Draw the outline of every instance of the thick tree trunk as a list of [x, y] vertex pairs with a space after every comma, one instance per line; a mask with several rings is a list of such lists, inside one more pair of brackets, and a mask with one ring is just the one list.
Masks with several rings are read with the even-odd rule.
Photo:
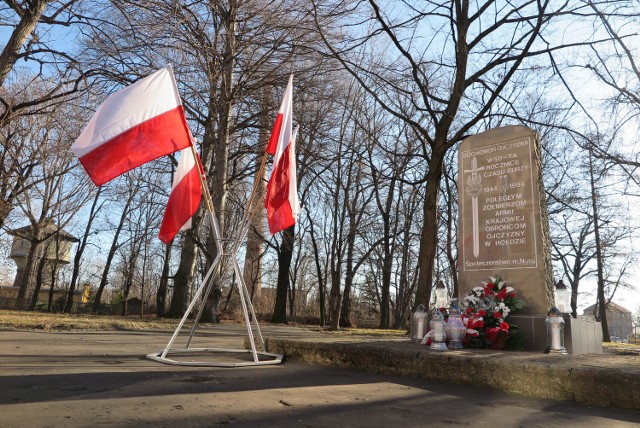
[[11, 36], [7, 42], [0, 56], [0, 87], [2, 87], [6, 78], [14, 66], [18, 59], [18, 55], [27, 40], [33, 33], [47, 5], [51, 1], [41, 0], [30, 1], [29, 7], [24, 9], [20, 20], [14, 29]]
[[353, 285], [353, 279], [355, 274], [354, 269], [354, 250], [356, 234], [356, 225], [355, 216], [351, 215], [349, 223], [349, 232], [347, 238], [347, 248], [345, 264], [345, 283], [341, 305], [339, 325], [341, 327], [351, 328], [355, 325], [351, 319], [351, 292]]
[[47, 263], [45, 255], [39, 259], [37, 266], [37, 271], [35, 277], [35, 286], [32, 295], [31, 301], [29, 306], [29, 310], [32, 311], [36, 308], [39, 296], [39, 293], [41, 289], [43, 280], [44, 272]]
[[185, 234], [178, 268], [174, 276], [173, 285], [173, 293], [170, 308], [167, 317], [180, 318], [185, 314], [190, 302], [190, 288], [197, 257], [197, 249], [195, 241], [193, 237], [194, 229], [188, 229]]
[[[262, 273], [263, 238], [265, 234], [265, 226], [264, 217], [258, 213], [251, 218], [251, 225], [247, 234], [246, 250], [243, 271], [243, 276], [244, 282], [248, 289], [252, 302], [258, 300], [260, 296]], [[260, 131], [256, 148], [256, 164], [260, 166], [263, 156], [266, 156], [265, 149], [269, 139], [269, 129], [272, 119], [266, 113], [269, 109], [271, 99], [269, 95], [269, 87], [263, 91], [262, 103], [262, 113], [260, 119]], [[256, 197], [261, 196], [257, 202], [260, 207], [264, 206], [264, 196], [266, 192], [266, 185], [267, 171], [265, 167], [261, 173], [258, 168], [254, 181], [254, 185], [256, 192]]]
[[282, 231], [282, 243], [280, 249], [278, 260], [278, 276], [276, 294], [276, 300], [271, 322], [285, 324], [287, 323], [286, 311], [287, 293], [290, 283], [289, 273], [293, 252], [293, 242], [295, 229], [295, 225]]
[[388, 329], [390, 326], [390, 290], [393, 261], [389, 240], [389, 236], [385, 237], [384, 250], [384, 255], [382, 269], [381, 306], [380, 304], [380, 321], [379, 328], [384, 329]]
[[340, 293], [340, 271], [339, 267], [333, 267], [331, 273], [331, 288], [329, 296], [329, 304], [330, 326], [330, 330], [338, 330], [339, 326], [339, 322], [342, 303], [342, 296]]
[[432, 154], [427, 175], [427, 183], [423, 208], [423, 213], [424, 217], [420, 240], [419, 261], [419, 266], [420, 270], [419, 275], [414, 308], [421, 304], [428, 308], [432, 290], [433, 274], [437, 249], [437, 238], [438, 234], [437, 213], [438, 195], [442, 173], [442, 168], [443, 156], [433, 152]]
[[[238, 0], [230, 0], [227, 8], [217, 6], [212, 3], [213, 12], [220, 15], [224, 28], [224, 50], [221, 56], [222, 63], [220, 95], [218, 101], [211, 95], [212, 111], [217, 111], [218, 129], [216, 143], [213, 148], [215, 165], [212, 183], [212, 199], [220, 227], [220, 234], [225, 234], [227, 196], [228, 190], [227, 178], [229, 155], [229, 145], [231, 118], [234, 100], [234, 72], [236, 49], [237, 16], [239, 4]], [[222, 295], [221, 282], [221, 268], [213, 277], [213, 288], [208, 297], [206, 307], [202, 317], [202, 322], [217, 322], [217, 314]], [[210, 236], [207, 246], [209, 254], [208, 264], [212, 263], [217, 255], [217, 251], [213, 236]]]
[[24, 273], [20, 279], [19, 288], [16, 300], [17, 309], [25, 309], [27, 305], [25, 300], [29, 295], [35, 281], [37, 266], [41, 257], [43, 257], [42, 250], [43, 243], [32, 238], [31, 240], [29, 253], [28, 253], [24, 270]]

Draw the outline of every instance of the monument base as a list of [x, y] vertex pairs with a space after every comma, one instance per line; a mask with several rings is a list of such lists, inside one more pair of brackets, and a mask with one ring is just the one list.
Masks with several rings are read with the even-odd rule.
[[[564, 337], [564, 345], [568, 354], [602, 353], [602, 336], [601, 323], [589, 318], [583, 317], [574, 318], [567, 314], [563, 314], [563, 318], [565, 322]], [[544, 352], [547, 347], [547, 330], [545, 322], [546, 315], [512, 315], [507, 318], [507, 322], [518, 327], [523, 338], [523, 343], [525, 351], [538, 352]]]

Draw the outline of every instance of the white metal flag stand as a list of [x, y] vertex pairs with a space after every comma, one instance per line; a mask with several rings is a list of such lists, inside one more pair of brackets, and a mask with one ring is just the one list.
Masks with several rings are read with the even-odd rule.
[[[269, 365], [280, 364], [283, 358], [282, 354], [271, 353], [267, 352], [266, 346], [238, 261], [237, 255], [241, 245], [250, 227], [253, 216], [257, 210], [260, 200], [257, 196], [258, 180], [256, 181], [238, 230], [234, 239], [223, 239], [220, 228], [200, 166], [198, 166], [203, 192], [216, 245], [217, 254], [191, 301], [187, 309], [167, 345], [163, 350], [153, 353], [147, 354], [147, 358], [167, 364], [189, 366], [235, 367]], [[197, 326], [204, 310], [206, 302], [213, 285], [214, 273], [224, 257], [230, 257], [238, 283], [240, 300], [251, 349], [201, 348], [194, 348], [190, 347]], [[193, 354], [205, 353], [241, 354], [250, 353], [253, 360], [243, 360], [235, 362], [219, 361], [205, 361], [197, 360], [185, 361], [169, 357], [169, 355], [188, 357]], [[185, 348], [174, 348], [173, 346], [187, 319], [192, 313], [199, 301], [200, 305], [186, 344]], [[257, 176], [261, 177], [267, 160], [265, 154]], [[256, 335], [259, 340], [262, 350], [258, 351], [256, 347]], [[193, 145], [194, 158], [199, 161]]]

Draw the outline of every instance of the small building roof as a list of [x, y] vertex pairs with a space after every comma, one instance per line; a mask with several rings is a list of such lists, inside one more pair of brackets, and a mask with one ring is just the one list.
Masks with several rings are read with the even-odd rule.
[[[42, 230], [48, 235], [54, 235], [57, 233], [62, 239], [73, 242], [79, 242], [79, 239], [62, 229], [54, 223], [52, 219], [49, 218], [44, 220], [43, 224], [41, 226]], [[8, 233], [13, 236], [15, 236], [26, 239], [32, 236], [33, 227], [29, 225], [17, 229], [9, 230]]]

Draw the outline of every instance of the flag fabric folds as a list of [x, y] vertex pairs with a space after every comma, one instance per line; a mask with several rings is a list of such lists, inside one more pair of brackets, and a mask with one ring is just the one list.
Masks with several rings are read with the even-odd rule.
[[267, 153], [275, 156], [277, 148], [282, 144], [284, 145], [288, 144], [291, 138], [292, 126], [292, 95], [293, 75], [291, 75], [288, 82], [281, 105], [276, 118], [270, 139], [267, 146]]
[[296, 128], [287, 144], [283, 147], [279, 144], [275, 154], [272, 171], [267, 186], [267, 192], [265, 204], [267, 211], [267, 216], [270, 233], [272, 235], [295, 224], [300, 211], [297, 189], [296, 156], [295, 149], [295, 141], [297, 136], [298, 128]]
[[181, 151], [179, 162], [174, 177], [172, 188], [160, 229], [159, 235], [159, 239], [167, 244], [171, 242], [175, 236], [179, 231], [187, 229], [191, 227], [191, 219], [197, 210], [202, 197], [202, 190], [199, 175], [198, 164], [190, 147]]
[[72, 146], [71, 151], [77, 156], [94, 183], [99, 186], [122, 174], [147, 162], [190, 146], [191, 136], [173, 74], [171, 66], [167, 66], [109, 96], [96, 112]]

